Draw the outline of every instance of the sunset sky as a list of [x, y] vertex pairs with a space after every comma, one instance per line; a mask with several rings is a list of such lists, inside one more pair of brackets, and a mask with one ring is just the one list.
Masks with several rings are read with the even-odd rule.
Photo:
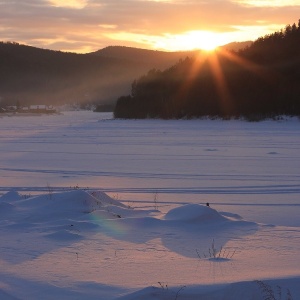
[[288, 24], [298, 23], [300, 16], [300, 0], [0, 0], [0, 41], [13, 41], [42, 48], [82, 53], [92, 52], [110, 45], [118, 45], [168, 51], [194, 49], [207, 49], [234, 41], [254, 40], [259, 37], [283, 28]]

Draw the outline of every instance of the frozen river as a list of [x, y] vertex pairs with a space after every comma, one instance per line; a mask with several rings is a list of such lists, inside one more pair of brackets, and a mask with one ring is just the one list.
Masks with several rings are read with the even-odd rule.
[[300, 226], [300, 183], [300, 123], [299, 119], [253, 123], [236, 120], [226, 121], [212, 120], [114, 120], [111, 114], [101, 114], [85, 111], [79, 111], [46, 116], [24, 116], [0, 117], [0, 195], [13, 188], [25, 195], [49, 191], [60, 191], [76, 187], [94, 189], [99, 189], [133, 207], [150, 207], [159, 206], [160, 211], [181, 203], [209, 203], [218, 210], [231, 211], [253, 221], [279, 225]]

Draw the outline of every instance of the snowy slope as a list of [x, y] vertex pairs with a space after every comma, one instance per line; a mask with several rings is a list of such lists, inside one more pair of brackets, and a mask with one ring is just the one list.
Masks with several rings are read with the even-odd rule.
[[283, 299], [300, 299], [300, 262], [298, 258], [300, 249], [300, 197], [300, 122], [296, 118], [277, 122], [248, 123], [241, 121], [197, 120], [185, 121], [133, 120], [112, 120], [108, 114], [100, 115], [87, 112], [68, 112], [63, 115], [39, 117], [0, 117], [0, 299], [99, 299], [108, 300], [123, 299], [208, 299], [217, 300], [264, 299], [268, 290], [273, 291], [276, 300]]
[[[1, 292], [10, 299], [9, 295], [20, 299], [37, 298], [53, 299], [55, 292], [58, 295], [66, 293], [77, 299], [83, 299], [96, 291], [95, 296], [104, 299], [112, 299], [118, 295], [120, 289], [128, 289], [127, 295], [119, 299], [173, 299], [180, 293], [181, 299], [192, 299], [198, 295], [202, 295], [211, 299], [241, 299], [241, 294], [256, 296], [242, 296], [245, 299], [256, 299], [261, 294], [258, 283], [248, 282], [241, 284], [223, 285], [231, 282], [245, 280], [254, 280], [293, 275], [291, 282], [281, 279], [275, 283], [285, 284], [292, 293], [298, 294], [299, 269], [295, 258], [299, 252], [299, 243], [291, 241], [288, 246], [280, 239], [287, 239], [281, 233], [289, 234], [289, 239], [297, 241], [300, 237], [298, 228], [290, 229], [278, 228], [243, 220], [240, 216], [228, 217], [214, 209], [203, 205], [191, 204], [177, 207], [164, 214], [157, 210], [140, 210], [127, 207], [99, 191], [72, 190], [59, 193], [46, 194], [23, 199], [16, 193], [14, 198], [6, 194], [0, 198], [1, 208], [5, 207], [6, 211], [1, 216], [1, 238], [2, 242], [1, 261]], [[130, 288], [146, 286], [152, 282], [154, 286], [130, 294]], [[34, 293], [18, 284], [19, 280], [25, 284], [25, 279], [30, 281], [29, 286], [35, 289]], [[102, 291], [103, 285], [111, 286], [110, 293]], [[201, 283], [216, 284], [216, 286], [194, 286]], [[44, 296], [45, 283], [51, 294]], [[275, 250], [278, 257], [267, 257], [274, 254]]]

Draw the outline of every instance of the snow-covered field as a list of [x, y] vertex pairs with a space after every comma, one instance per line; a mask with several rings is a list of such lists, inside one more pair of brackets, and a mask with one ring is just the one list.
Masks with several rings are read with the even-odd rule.
[[[203, 299], [222, 300], [253, 299], [300, 299], [300, 122], [298, 118], [252, 123], [236, 120], [232, 121], [210, 120], [113, 120], [111, 115], [80, 111], [47, 116], [0, 116], [0, 299], [168, 299], [172, 300]], [[272, 289], [275, 296], [266, 293]]]

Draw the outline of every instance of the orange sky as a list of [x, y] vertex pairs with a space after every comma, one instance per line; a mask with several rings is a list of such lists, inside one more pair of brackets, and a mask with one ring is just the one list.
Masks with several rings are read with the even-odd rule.
[[202, 48], [211, 48], [234, 41], [254, 40], [259, 37], [283, 28], [288, 24], [297, 23], [300, 16], [300, 0], [0, 0], [0, 41], [13, 41], [42, 48], [83, 53], [95, 51], [110, 45], [119, 45], [161, 50], [182, 50]]

